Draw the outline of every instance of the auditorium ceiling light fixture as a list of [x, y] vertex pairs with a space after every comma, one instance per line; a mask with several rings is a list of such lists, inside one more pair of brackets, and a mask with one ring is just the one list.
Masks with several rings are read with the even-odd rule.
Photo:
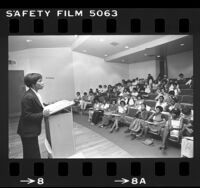
[[74, 35], [75, 38], [79, 37], [77, 36], [79, 35]]
[[125, 62], [125, 60], [123, 59], [120, 61]]
[[147, 56], [146, 52], [144, 55], [145, 56]]
[[83, 50], [83, 52], [87, 52], [87, 50]]
[[181, 43], [180, 46], [184, 46], [184, 43]]
[[158, 59], [160, 56], [161, 55], [157, 55]]
[[130, 48], [128, 47], [130, 46], [125, 46], [126, 49]]
[[99, 39], [100, 42], [104, 42], [104, 39], [102, 38]]
[[107, 54], [103, 55], [107, 57], [108, 55]]
[[25, 41], [28, 43], [33, 41], [29, 39], [28, 39]]

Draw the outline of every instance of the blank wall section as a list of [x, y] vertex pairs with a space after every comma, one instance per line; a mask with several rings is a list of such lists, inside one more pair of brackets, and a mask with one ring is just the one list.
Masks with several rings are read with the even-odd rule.
[[191, 77], [193, 74], [193, 51], [189, 51], [187, 52], [181, 53], [173, 55], [167, 57], [168, 69], [168, 76], [171, 78], [177, 78], [180, 73], [182, 73], [186, 76], [184, 77]]
[[117, 63], [113, 63], [105, 62], [103, 58], [100, 58], [76, 52], [73, 52], [73, 56], [74, 74], [75, 90], [81, 92], [88, 91], [90, 87], [91, 88], [95, 89], [97, 88], [99, 84], [115, 84], [123, 79], [128, 79], [129, 77], [128, 70], [129, 66], [127, 64]]
[[151, 61], [138, 62], [130, 64], [129, 65], [129, 79], [132, 79], [137, 77], [140, 78], [147, 78], [147, 77], [149, 73], [155, 78], [157, 77], [158, 71], [156, 71], [156, 64], [155, 60], [151, 60]]
[[17, 64], [9, 67], [10, 70], [24, 70], [25, 74], [32, 72], [37, 72], [43, 74], [43, 79], [45, 86], [40, 92], [44, 102], [50, 102], [63, 99], [68, 99], [70, 100], [74, 98], [74, 85], [73, 70], [72, 53], [70, 48], [38, 48], [34, 49], [31, 49], [8, 54], [11, 60], [16, 60]]

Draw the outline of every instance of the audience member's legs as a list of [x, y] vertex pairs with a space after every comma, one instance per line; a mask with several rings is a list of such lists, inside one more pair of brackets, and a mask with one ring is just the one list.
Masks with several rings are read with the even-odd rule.
[[169, 128], [170, 127], [166, 126], [161, 130], [162, 144], [160, 148], [161, 149], [165, 149], [166, 147], [166, 143], [169, 133]]

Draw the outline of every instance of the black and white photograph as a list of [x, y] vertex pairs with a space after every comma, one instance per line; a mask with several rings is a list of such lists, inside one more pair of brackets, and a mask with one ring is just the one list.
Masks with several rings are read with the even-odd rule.
[[9, 106], [8, 119], [8, 145], [9, 159], [27, 159], [106, 158], [193, 158], [193, 143], [194, 139], [193, 118], [193, 35], [13, 35], [8, 37], [8, 102]]

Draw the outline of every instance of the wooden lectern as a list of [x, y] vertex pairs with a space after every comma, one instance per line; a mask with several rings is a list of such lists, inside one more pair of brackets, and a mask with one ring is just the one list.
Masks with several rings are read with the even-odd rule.
[[67, 158], [75, 154], [75, 147], [73, 133], [73, 119], [71, 106], [75, 103], [65, 100], [63, 100], [47, 106], [44, 108], [50, 110], [50, 115], [49, 117], [44, 119], [46, 135], [45, 145], [47, 149], [49, 156], [49, 158]]

